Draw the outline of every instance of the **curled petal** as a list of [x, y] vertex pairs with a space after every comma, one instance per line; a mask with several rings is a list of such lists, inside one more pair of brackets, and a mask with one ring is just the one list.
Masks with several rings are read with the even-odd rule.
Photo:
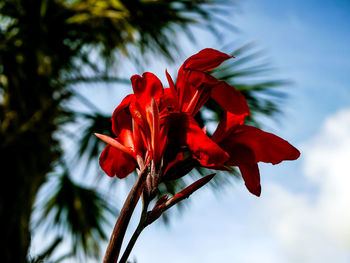
[[177, 86], [178, 90], [178, 94], [180, 109], [183, 112], [188, 112], [189, 108], [191, 108], [193, 112], [198, 111], [200, 107], [204, 105], [210, 95], [211, 88], [215, 86], [219, 81], [207, 73], [198, 71], [184, 70], [181, 67], [178, 74]]
[[226, 111], [239, 115], [249, 115], [249, 108], [246, 100], [244, 96], [232, 86], [227, 83], [223, 81], [219, 81], [218, 84], [211, 89], [211, 97]]
[[196, 54], [190, 57], [184, 62], [183, 67], [184, 69], [188, 69], [202, 71], [209, 71], [217, 67], [223, 62], [228, 59], [232, 58], [232, 56], [230, 56], [217, 50], [209, 48], [207, 48], [202, 50]]
[[112, 123], [112, 129], [115, 135], [118, 137], [122, 130], [126, 128], [127, 129], [131, 129], [131, 116], [128, 109], [130, 103], [134, 97], [134, 94], [129, 94], [124, 98], [120, 104], [114, 111], [111, 119]]
[[152, 97], [158, 102], [160, 97], [163, 93], [163, 87], [161, 82], [158, 78], [157, 76], [152, 73], [148, 72], [145, 72], [142, 76], [142, 77], [138, 75], [135, 75], [131, 77], [132, 86], [133, 86], [134, 93], [138, 101], [141, 105], [148, 105], [151, 103]]
[[219, 124], [212, 137], [212, 140], [216, 142], [217, 143], [219, 143], [229, 135], [236, 129], [242, 125], [243, 125], [246, 114], [240, 115], [233, 114], [229, 112], [224, 111], [224, 115]]
[[[125, 146], [135, 151], [134, 138], [132, 130], [132, 117], [129, 109], [131, 101], [136, 99], [135, 98], [134, 96], [135, 95], [131, 94], [126, 97], [125, 97], [121, 103], [114, 111], [111, 119], [112, 121], [112, 129], [117, 138], [118, 141]], [[139, 151], [139, 149], [135, 150]]]
[[130, 174], [132, 171], [136, 169], [137, 165], [135, 159], [128, 154], [113, 147], [110, 146], [112, 145], [107, 145], [103, 152], [101, 154], [99, 161], [101, 168], [105, 171], [108, 176], [112, 177], [116, 176], [119, 178], [123, 178]]

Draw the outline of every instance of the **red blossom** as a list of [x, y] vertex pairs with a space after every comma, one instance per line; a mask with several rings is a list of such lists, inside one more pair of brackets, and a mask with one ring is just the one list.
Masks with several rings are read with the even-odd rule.
[[[131, 80], [134, 93], [127, 96], [115, 110], [112, 117], [112, 129], [117, 139], [98, 136], [109, 144], [101, 154], [100, 163], [103, 170], [110, 176], [125, 177], [137, 167], [142, 168], [147, 164], [151, 162], [159, 176], [165, 179], [178, 178], [184, 175], [196, 166], [201, 166], [219, 170], [230, 170], [229, 166], [238, 166], [249, 191], [256, 195], [260, 195], [260, 177], [257, 162], [265, 162], [276, 164], [284, 160], [293, 160], [299, 157], [300, 152], [286, 141], [274, 135], [253, 127], [243, 124], [245, 116], [249, 115], [249, 108], [244, 96], [228, 83], [218, 80], [209, 74], [211, 70], [232, 57], [228, 55], [213, 49], [204, 49], [186, 60], [179, 70], [176, 84], [166, 70], [169, 88], [164, 88], [161, 82], [154, 74], [147, 72], [141, 76], [137, 75], [132, 76]], [[211, 139], [206, 133], [193, 118], [210, 97], [223, 108], [225, 114]], [[188, 151], [192, 154], [184, 159], [183, 151]]]
[[213, 77], [207, 72], [218, 66], [226, 60], [232, 58], [232, 57], [216, 50], [207, 48], [188, 58], [179, 70], [177, 82], [176, 84], [178, 100], [181, 111], [190, 113], [191, 115], [195, 115], [198, 111], [206, 102], [211, 97], [225, 110], [235, 114], [249, 114], [249, 108], [244, 96], [233, 87], [224, 81], [220, 81]]
[[231, 156], [225, 165], [233, 165], [239, 167], [248, 190], [259, 197], [261, 191], [259, 170], [257, 163], [261, 162], [277, 164], [285, 160], [295, 160], [300, 156], [300, 152], [288, 142], [273, 134], [265, 132], [257, 128], [243, 124], [245, 117], [234, 115], [228, 112], [221, 121], [212, 138], [217, 143]]

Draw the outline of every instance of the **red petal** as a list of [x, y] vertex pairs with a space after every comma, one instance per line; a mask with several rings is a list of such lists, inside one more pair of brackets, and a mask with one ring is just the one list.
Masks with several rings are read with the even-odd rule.
[[[218, 82], [218, 80], [206, 73], [198, 71], [184, 70], [180, 69], [178, 75], [177, 85], [180, 109], [183, 112], [188, 112], [189, 107], [190, 108], [194, 109], [191, 111], [195, 112], [199, 110], [201, 106], [203, 106], [209, 97], [211, 88], [215, 86]], [[196, 93], [200, 92], [200, 94], [197, 94], [195, 100], [194, 99]], [[188, 106], [193, 103], [192, 107]]]
[[130, 103], [133, 98], [134, 100], [134, 94], [130, 94], [124, 98], [120, 104], [114, 111], [111, 119], [112, 123], [112, 129], [115, 135], [118, 137], [122, 129], [127, 128], [131, 129], [131, 116], [129, 113], [128, 108]]
[[186, 175], [195, 167], [199, 165], [197, 160], [193, 159], [194, 158], [189, 157], [186, 159], [183, 158], [183, 152], [179, 152], [175, 159], [165, 165], [166, 167], [163, 178], [164, 181], [176, 180]]
[[108, 176], [112, 177], [116, 176], [119, 178], [123, 178], [130, 174], [137, 166], [136, 161], [129, 155], [119, 150], [114, 148], [109, 145], [107, 145], [107, 146], [101, 154], [99, 161], [100, 163], [101, 168], [105, 171]]
[[167, 146], [168, 138], [168, 134], [169, 126], [170, 122], [168, 116], [167, 118], [161, 119], [160, 122], [160, 130], [159, 145], [160, 151], [159, 149], [160, 155], [160, 156], [164, 156], [166, 147]]
[[161, 157], [160, 152], [161, 151], [160, 146], [161, 142], [160, 133], [160, 124], [158, 107], [154, 99], [152, 97], [151, 105], [150, 109], [147, 112], [147, 117], [150, 129], [151, 129], [151, 146], [153, 155], [152, 157], [155, 163], [158, 165]]
[[300, 152], [294, 147], [286, 141], [279, 137], [270, 133], [265, 132], [257, 128], [245, 125], [242, 125], [220, 143], [225, 150], [230, 154], [230, 163], [235, 165], [256, 163], [260, 161], [275, 164], [277, 164], [284, 160], [295, 160], [300, 156]]
[[174, 83], [171, 77], [167, 71], [166, 69], [166, 75], [169, 85], [169, 90], [171, 94], [172, 99], [174, 102], [173, 108], [174, 106], [177, 110], [178, 108], [178, 101], [176, 88]]
[[142, 76], [142, 77], [138, 75], [135, 75], [131, 77], [132, 86], [133, 86], [134, 93], [140, 105], [149, 105], [151, 102], [152, 96], [159, 103], [159, 99], [163, 93], [163, 87], [160, 80], [154, 74], [149, 72], [145, 72]]
[[220, 81], [216, 86], [211, 89], [211, 97], [225, 110], [234, 114], [240, 115], [243, 114], [249, 115], [249, 108], [246, 100], [245, 97], [232, 86], [227, 83], [223, 81]]
[[147, 118], [146, 113], [144, 108], [142, 108], [136, 99], [135, 99], [130, 102], [130, 104], [129, 109], [133, 120], [136, 122], [141, 129], [143, 133], [146, 137], [150, 139], [150, 131], [146, 118]]
[[232, 56], [230, 56], [217, 50], [209, 48], [207, 48], [202, 50], [198, 53], [188, 58], [184, 63], [182, 67], [185, 69], [197, 70], [202, 71], [209, 71], [217, 67], [223, 62], [228, 59], [232, 58]]
[[134, 151], [135, 149], [133, 136], [132, 131], [132, 119], [129, 108], [132, 100], [136, 100], [133, 94], [131, 94], [124, 98], [120, 105], [116, 108], [114, 112], [111, 121], [112, 119], [112, 129], [116, 136], [118, 141], [125, 146], [133, 150]]
[[172, 111], [179, 110], [178, 105], [177, 97], [174, 97], [172, 92], [171, 92], [170, 88], [165, 88], [164, 90], [164, 94], [160, 99], [159, 108], [160, 114], [161, 116], [167, 114], [168, 111]]
[[231, 133], [237, 128], [244, 123], [244, 120], [246, 115], [236, 115], [229, 112], [224, 112], [224, 115], [220, 122], [211, 139], [217, 143], [219, 143], [223, 140]]
[[169, 130], [175, 131], [177, 138], [176, 138], [179, 144], [186, 144], [192, 153], [193, 157], [199, 161], [202, 166], [209, 167], [222, 166], [228, 159], [227, 153], [223, 150], [206, 135], [199, 126], [197, 122], [190, 115], [184, 114], [173, 114], [174, 121], [172, 122], [172, 126]]
[[[95, 133], [95, 137], [96, 136], [103, 141], [107, 143], [113, 147], [130, 155], [130, 156], [134, 156], [134, 154], [133, 149], [130, 148], [125, 146], [115, 139], [112, 138], [106, 135]], [[130, 136], [127, 136], [127, 138], [128, 140]], [[133, 143], [132, 144], [133, 146]]]
[[141, 157], [143, 157], [144, 151], [145, 149], [142, 137], [141, 131], [138, 124], [133, 120], [132, 123], [132, 134], [135, 146], [135, 154]]
[[257, 164], [253, 164], [251, 165], [240, 165], [239, 168], [241, 172], [243, 178], [245, 182], [245, 184], [248, 190], [253, 194], [257, 196], [260, 196], [261, 192], [260, 178], [259, 169]]

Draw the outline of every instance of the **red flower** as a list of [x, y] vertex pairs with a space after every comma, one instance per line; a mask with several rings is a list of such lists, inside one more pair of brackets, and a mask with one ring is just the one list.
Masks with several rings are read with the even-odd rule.
[[[169, 87], [164, 89], [159, 79], [153, 73], [145, 73], [141, 76], [135, 75], [131, 78], [134, 94], [128, 95], [115, 110], [112, 117], [112, 129], [116, 137], [115, 139], [102, 135], [96, 135], [109, 144], [102, 153], [100, 159], [100, 164], [103, 170], [110, 176], [125, 177], [134, 170], [138, 165], [140, 169], [150, 163], [156, 176], [156, 183], [151, 185], [156, 187], [161, 180], [178, 178], [186, 174], [196, 166], [201, 166], [221, 170], [227, 170], [229, 166], [238, 166], [249, 191], [259, 196], [261, 191], [260, 182], [260, 177], [257, 163], [262, 161], [276, 164], [284, 160], [293, 160], [299, 158], [300, 152], [286, 141], [274, 135], [243, 124], [245, 116], [249, 115], [249, 108], [244, 96], [226, 82], [217, 80], [208, 72], [232, 57], [213, 49], [204, 49], [186, 60], [179, 70], [176, 85], [166, 71]], [[210, 97], [224, 109], [225, 115], [211, 139], [205, 132], [193, 118]], [[188, 157], [184, 158], [186, 150], [192, 154]]]
[[160, 160], [166, 146], [167, 134], [167, 123], [161, 120], [157, 104], [163, 93], [163, 88], [161, 83], [157, 77], [151, 73], [146, 73], [142, 76], [134, 75], [131, 79], [133, 85], [134, 93], [127, 96], [115, 110], [112, 117], [112, 129], [117, 139], [113, 139], [107, 136], [97, 134], [98, 137], [109, 144], [102, 153], [100, 159], [100, 164], [103, 170], [111, 177], [115, 176], [122, 178], [126, 176], [134, 170], [138, 166], [141, 168], [146, 164], [152, 161], [155, 166], [159, 168]]
[[260, 196], [261, 191], [259, 170], [257, 163], [261, 162], [277, 164], [285, 160], [295, 160], [300, 156], [300, 152], [294, 147], [286, 141], [279, 137], [270, 133], [265, 132], [257, 128], [243, 124], [244, 120], [244, 116], [238, 116], [227, 112], [221, 121], [213, 135], [212, 140], [219, 144], [230, 156], [229, 160], [224, 164], [238, 166], [240, 170], [248, 190], [255, 195]]
[[176, 85], [179, 105], [181, 112], [187, 112], [194, 116], [210, 97], [215, 101], [226, 111], [236, 114], [249, 114], [249, 108], [243, 95], [234, 88], [224, 81], [220, 81], [213, 77], [207, 72], [217, 67], [226, 60], [232, 58], [232, 57], [216, 50], [207, 48], [203, 50], [187, 59], [179, 70], [178, 75], [178, 79]]
[[129, 174], [136, 168], [137, 164], [136, 152], [138, 152], [142, 149], [135, 149], [135, 140], [133, 131], [132, 126], [132, 119], [129, 117], [130, 115], [126, 110], [129, 105], [132, 98], [132, 95], [125, 97], [119, 106], [115, 110], [113, 114], [112, 121], [112, 129], [116, 137], [115, 139], [108, 137], [108, 136], [96, 134], [98, 137], [108, 143], [107, 147], [105, 149], [102, 153], [100, 157], [100, 166], [108, 175], [112, 177], [116, 176], [120, 178], [124, 178]]
[[249, 108], [244, 96], [226, 82], [220, 81], [213, 77], [207, 72], [218, 66], [226, 60], [233, 57], [216, 50], [207, 48], [203, 50], [187, 59], [179, 70], [176, 86], [168, 73], [166, 73], [170, 88], [165, 93], [164, 104], [173, 109], [173, 112], [178, 112], [182, 114], [177, 114], [176, 127], [182, 127], [182, 131], [174, 134], [177, 138], [181, 138], [180, 142], [186, 144], [193, 155], [193, 158], [197, 159], [202, 166], [214, 168], [219, 167], [227, 160], [228, 154], [215, 144], [202, 130], [192, 116], [194, 116], [207, 101], [211, 97], [225, 110], [236, 114], [249, 115]]
[[174, 145], [186, 146], [191, 153], [193, 158], [199, 162], [201, 166], [213, 168], [217, 166], [221, 166], [229, 159], [229, 155], [213, 141], [205, 134], [193, 117], [188, 114], [184, 113], [173, 113], [170, 117], [170, 125], [168, 137], [172, 139], [169, 148]]

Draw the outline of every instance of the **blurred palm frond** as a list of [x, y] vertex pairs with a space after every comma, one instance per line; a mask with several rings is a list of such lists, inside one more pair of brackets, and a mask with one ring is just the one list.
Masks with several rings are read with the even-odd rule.
[[101, 150], [105, 147], [105, 143], [104, 143], [93, 134], [95, 133], [99, 133], [107, 135], [113, 137], [113, 134], [111, 130], [111, 125], [110, 116], [107, 116], [100, 113], [87, 114], [79, 114], [83, 119], [88, 121], [87, 125], [81, 133], [82, 135], [79, 141], [78, 146], [78, 154], [80, 158], [84, 156], [87, 158], [87, 163], [89, 163], [93, 160], [95, 160], [97, 156], [101, 153]]
[[53, 220], [48, 223], [48, 229], [54, 228], [58, 229], [58, 233], [62, 232], [69, 235], [72, 243], [72, 254], [79, 254], [80, 248], [84, 254], [97, 258], [99, 255], [100, 241], [106, 239], [105, 226], [109, 223], [108, 216], [117, 214], [114, 205], [107, 203], [106, 199], [94, 189], [90, 189], [77, 184], [73, 182], [67, 170], [62, 175], [58, 176], [58, 185], [49, 194], [43, 206], [43, 216], [42, 220], [49, 218]]

